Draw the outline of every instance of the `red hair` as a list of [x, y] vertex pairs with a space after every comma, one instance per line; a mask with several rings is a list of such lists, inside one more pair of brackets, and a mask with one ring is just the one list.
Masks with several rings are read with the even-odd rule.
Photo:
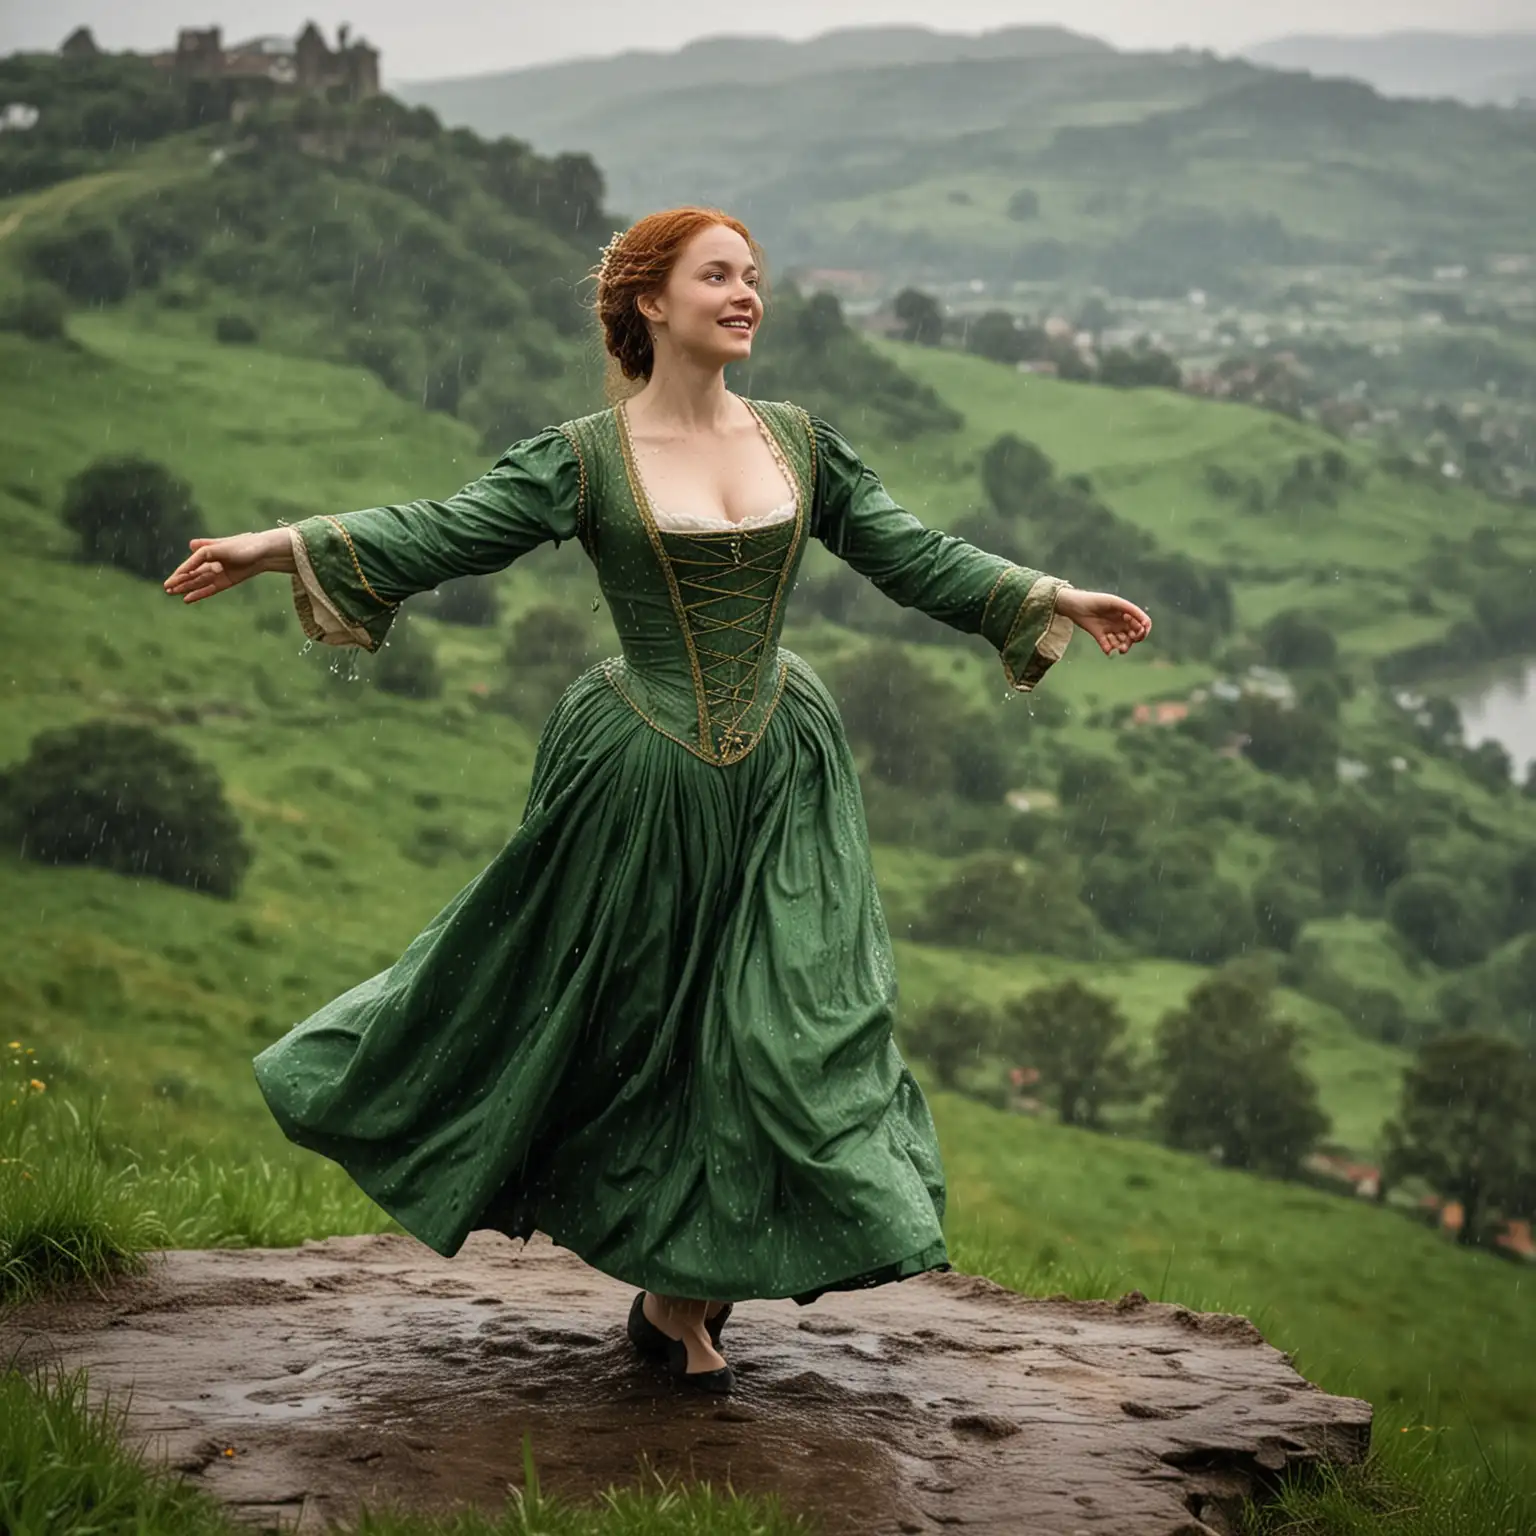
[[715, 208], [688, 206], [648, 214], [615, 239], [608, 248], [597, 271], [596, 312], [603, 329], [605, 348], [625, 380], [649, 380], [654, 364], [650, 331], [636, 304], [641, 297], [659, 292], [665, 285], [683, 248], [701, 231], [719, 224], [734, 231], [746, 241], [760, 267], [763, 254], [743, 222]]

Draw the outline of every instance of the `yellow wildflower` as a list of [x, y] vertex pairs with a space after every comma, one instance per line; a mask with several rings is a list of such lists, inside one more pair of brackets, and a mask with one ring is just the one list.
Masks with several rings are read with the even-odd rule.
[[233, 1458], [236, 1453], [234, 1447], [226, 1447], [222, 1454], [226, 1457]]
[[15, 1050], [21, 1049], [21, 1041], [12, 1041], [8, 1043], [8, 1048]]
[[41, 1080], [35, 1078], [30, 1080], [30, 1086], [34, 1092], [44, 1092], [46, 1084]]

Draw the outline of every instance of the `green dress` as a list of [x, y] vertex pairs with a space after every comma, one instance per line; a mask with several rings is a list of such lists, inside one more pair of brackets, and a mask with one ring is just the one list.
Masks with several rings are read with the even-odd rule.
[[854, 762], [833, 700], [808, 665], [776, 643], [807, 538], [818, 539], [893, 598], [995, 645], [1010, 686], [1028, 691], [1061, 653], [1072, 623], [1054, 610], [1061, 583], [928, 527], [897, 506], [837, 432], [793, 405], [748, 401], [796, 492], [794, 516], [760, 528], [678, 532], [659, 527], [634, 465], [623, 410], [605, 410], [522, 441], [456, 496], [304, 520], [292, 530], [298, 615], [311, 637], [376, 649], [402, 600], [454, 576], [495, 571], [543, 541], [578, 539], [594, 566], [623, 648], [571, 684], [543, 726], [521, 825], [489, 866], [448, 902], [393, 966], [334, 999], [254, 1058], [258, 1084], [288, 1138], [335, 1161], [411, 1234], [448, 1256], [478, 1227], [524, 1238], [538, 1228], [598, 1269], [642, 1289], [696, 1298], [813, 1297], [945, 1267], [943, 1171], [929, 1109], [892, 1039], [897, 977], [875, 885]]

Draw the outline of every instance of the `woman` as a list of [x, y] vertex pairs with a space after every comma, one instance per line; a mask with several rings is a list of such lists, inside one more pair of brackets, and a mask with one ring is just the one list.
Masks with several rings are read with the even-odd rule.
[[575, 680], [542, 730], [524, 820], [500, 855], [436, 916], [393, 966], [329, 1003], [254, 1059], [259, 1085], [287, 1136], [335, 1160], [411, 1233], [448, 1256], [478, 1227], [525, 1237], [538, 1228], [600, 1270], [638, 1286], [628, 1334], [684, 1383], [722, 1393], [734, 1383], [720, 1344], [731, 1301], [874, 1285], [946, 1266], [941, 1162], [927, 1105], [891, 1040], [896, 983], [852, 760], [834, 703], [806, 663], [777, 646], [786, 598], [808, 537], [815, 536], [896, 600], [992, 642], [1013, 688], [1032, 689], [1079, 625], [1108, 653], [1125, 652], [1151, 630], [1141, 609], [987, 554], [902, 512], [833, 428], [790, 405], [746, 401], [726, 390], [724, 368], [749, 357], [762, 314], [759, 252], [743, 224], [715, 210], [683, 208], [643, 218], [605, 250], [596, 290], [607, 350], [634, 391], [614, 407], [524, 440], [454, 497], [307, 519], [291, 528], [198, 541], [165, 588], [194, 603], [264, 571], [288, 571], [302, 627], [314, 640], [377, 650], [404, 598], [456, 576], [495, 571], [544, 540], [579, 539], [594, 565], [624, 652]]

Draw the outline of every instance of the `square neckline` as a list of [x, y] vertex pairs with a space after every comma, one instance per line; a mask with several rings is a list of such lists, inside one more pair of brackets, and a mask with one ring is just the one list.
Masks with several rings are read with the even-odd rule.
[[736, 536], [797, 521], [801, 506], [801, 487], [778, 442], [763, 416], [747, 398], [730, 392], [749, 412], [790, 494], [789, 498], [763, 513], [755, 513], [741, 519], [711, 519], [695, 513], [665, 514], [693, 519], [693, 526], [668, 527], [657, 515], [657, 506], [646, 484], [635, 453], [626, 400], [620, 400], [613, 407], [632, 480], [649, 522], [658, 533], [683, 533], [691, 536], [720, 534]]

